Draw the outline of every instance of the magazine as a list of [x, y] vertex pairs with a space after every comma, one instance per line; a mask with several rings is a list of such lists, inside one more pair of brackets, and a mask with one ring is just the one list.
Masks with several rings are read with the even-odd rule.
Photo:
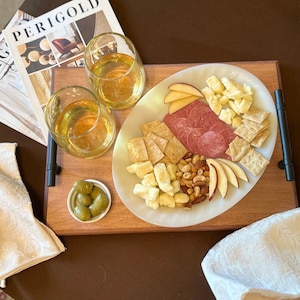
[[60, 6], [49, 12], [23, 24], [6, 28], [3, 33], [21, 78], [34, 112], [44, 139], [46, 144], [48, 140], [48, 131], [44, 117], [43, 109], [51, 94], [51, 85], [52, 69], [56, 67], [84, 67], [83, 55], [86, 45], [93, 37], [101, 33], [110, 31], [123, 33], [122, 29], [114, 12], [108, 0], [72, 0]]
[[[0, 103], [0, 122], [44, 145], [46, 144], [45, 140], [28, 97], [26, 90], [23, 84], [19, 73], [14, 63], [14, 61], [4, 37], [2, 33], [0, 35], [0, 96], [1, 94]], [[23, 24], [34, 18], [19, 9], [14, 15], [6, 27], [10, 27]]]

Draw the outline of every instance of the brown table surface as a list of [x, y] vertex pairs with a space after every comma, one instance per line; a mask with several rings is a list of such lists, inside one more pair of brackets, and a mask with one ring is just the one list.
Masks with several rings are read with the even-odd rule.
[[[93, 160], [87, 160], [75, 158], [59, 148], [57, 152], [57, 164], [62, 167], [62, 172], [56, 178], [56, 185], [48, 188], [45, 194], [46, 224], [54, 230], [58, 235], [84, 235], [115, 233], [157, 232], [168, 231], [190, 231], [228, 229], [240, 228], [270, 215], [297, 207], [297, 201], [293, 181], [286, 181], [284, 171], [278, 168], [278, 163], [282, 158], [282, 147], [279, 134], [277, 134], [277, 141], [270, 163], [262, 177], [252, 190], [236, 205], [224, 213], [208, 221], [192, 226], [177, 228], [170, 228], [153, 225], [138, 218], [125, 207], [116, 190], [112, 176], [112, 159], [113, 147], [103, 156]], [[93, 178], [103, 181], [110, 190], [113, 202], [109, 214], [99, 222], [86, 224], [78, 222], [72, 218], [68, 211], [66, 202], [67, 196], [74, 182], [80, 178]], [[272, 95], [275, 89], [280, 88], [278, 65], [276, 61], [257, 61], [253, 62], [239, 62], [231, 63], [253, 73], [264, 83]], [[153, 86], [174, 73], [192, 66], [194, 64], [161, 64], [159, 65], [145, 65], [147, 82], [145, 88], [145, 93]], [[86, 83], [84, 68], [56, 68], [54, 71], [53, 82], [54, 91], [66, 85]], [[128, 109], [113, 112], [116, 118], [118, 131], [132, 109]], [[229, 197], [223, 201], [230, 201]], [[284, 194], [285, 200], [281, 200]], [[267, 192], [269, 197], [265, 197]]]
[[[238, 0], [227, 1], [191, 0], [154, 1], [111, 0], [112, 5], [126, 34], [134, 41], [145, 64], [164, 64], [278, 60], [280, 68], [282, 85], [285, 97], [296, 176], [300, 173], [300, 159], [297, 155], [300, 151], [299, 130], [300, 92], [299, 86], [300, 70], [300, 42], [297, 38], [300, 33], [299, 1], [265, 0], [244, 1]], [[63, 241], [67, 248], [66, 252], [53, 259], [26, 270], [8, 279], [6, 292], [16, 299], [195, 299], [215, 299], [203, 275], [200, 264], [208, 250], [231, 231], [198, 231], [192, 232], [141, 233], [85, 236], [64, 236]], [[0, 123], [0, 141], [16, 141], [19, 145], [17, 153], [21, 175], [32, 199], [34, 211], [37, 217], [42, 220], [44, 192], [46, 148], [1, 124]], [[45, 1], [37, 0], [26, 0], [22, 8], [35, 16], [52, 8], [64, 0]], [[296, 180], [299, 192], [299, 175]], [[282, 195], [283, 202], [286, 195]]]

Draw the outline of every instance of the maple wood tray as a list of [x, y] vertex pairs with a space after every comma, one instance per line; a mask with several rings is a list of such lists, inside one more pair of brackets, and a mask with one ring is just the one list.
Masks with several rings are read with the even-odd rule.
[[[112, 177], [112, 149], [102, 157], [91, 160], [75, 158], [64, 152], [59, 147], [57, 153], [57, 162], [62, 168], [61, 174], [56, 177], [56, 185], [45, 189], [45, 216], [46, 224], [50, 227], [59, 235], [83, 235], [121, 233], [174, 231], [189, 231], [234, 229], [242, 227], [270, 215], [297, 207], [297, 199], [294, 182], [286, 180], [284, 170], [278, 169], [278, 162], [282, 160], [282, 151], [280, 137], [278, 132], [275, 149], [269, 165], [260, 180], [250, 192], [236, 205], [222, 214], [206, 222], [193, 226], [181, 228], [167, 228], [150, 224], [136, 217], [124, 206], [115, 189]], [[112, 206], [107, 216], [99, 222], [88, 224], [79, 223], [70, 216], [66, 204], [67, 195], [75, 180], [83, 178], [97, 179], [105, 183], [111, 191], [112, 197]], [[247, 62], [229, 63], [248, 70], [259, 78], [266, 86], [274, 98], [274, 90], [280, 88], [280, 77], [277, 61], [259, 61], [257, 62]], [[145, 65], [147, 80], [145, 93], [155, 85], [167, 77], [179, 71], [192, 66], [196, 64], [178, 64], [174, 65]], [[56, 68], [54, 72], [54, 90], [69, 84], [85, 85], [85, 76], [83, 68]], [[113, 112], [116, 118], [118, 131], [131, 109]]]

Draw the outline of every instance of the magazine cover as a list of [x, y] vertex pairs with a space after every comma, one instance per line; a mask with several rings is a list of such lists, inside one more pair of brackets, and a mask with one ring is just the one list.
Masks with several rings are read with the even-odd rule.
[[23, 82], [25, 88], [41, 130], [44, 140], [48, 141], [48, 130], [44, 119], [43, 108], [51, 94], [51, 76], [53, 68], [62, 66], [75, 67], [84, 67], [83, 56], [85, 47], [92, 37], [101, 33], [110, 31], [123, 33], [122, 29], [114, 13], [110, 4], [107, 0], [73, 0], [39, 17], [20, 25], [5, 29], [3, 33]]
[[[1, 94], [0, 103], [0, 122], [42, 144], [46, 144], [45, 140], [36, 117], [19, 73], [14, 63], [14, 61], [4, 37], [2, 33], [0, 35], [0, 96]], [[6, 27], [10, 27], [23, 24], [33, 19], [33, 17], [22, 11], [18, 10], [14, 15]]]

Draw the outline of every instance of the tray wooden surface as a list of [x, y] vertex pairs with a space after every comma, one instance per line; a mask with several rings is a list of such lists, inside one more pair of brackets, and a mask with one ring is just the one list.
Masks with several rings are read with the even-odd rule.
[[[45, 220], [47, 225], [59, 235], [83, 235], [148, 232], [183, 231], [237, 229], [275, 213], [285, 211], [297, 207], [297, 199], [294, 182], [286, 181], [284, 170], [278, 169], [278, 163], [282, 158], [282, 151], [280, 137], [278, 132], [275, 149], [269, 165], [260, 180], [250, 192], [236, 205], [222, 214], [206, 222], [193, 226], [181, 228], [169, 228], [156, 226], [139, 219], [124, 206], [115, 189], [112, 177], [112, 148], [104, 156], [91, 160], [87, 160], [73, 157], [58, 148], [57, 157], [57, 162], [62, 168], [61, 174], [56, 177], [56, 187], [45, 187]], [[82, 178], [90, 178], [97, 179], [105, 183], [111, 191], [113, 201], [112, 206], [107, 216], [100, 221], [90, 224], [79, 223], [70, 216], [66, 204], [67, 195], [75, 180]], [[256, 62], [243, 62], [229, 63], [248, 70], [259, 78], [265, 85], [273, 97], [275, 89], [280, 88], [280, 75], [277, 61], [258, 61]], [[145, 65], [147, 80], [145, 93], [154, 86], [167, 77], [179, 71], [197, 64], [178, 64], [174, 65]], [[83, 68], [56, 68], [54, 72], [54, 90], [69, 84], [87, 85]], [[116, 118], [118, 131], [131, 109], [113, 112]]]

